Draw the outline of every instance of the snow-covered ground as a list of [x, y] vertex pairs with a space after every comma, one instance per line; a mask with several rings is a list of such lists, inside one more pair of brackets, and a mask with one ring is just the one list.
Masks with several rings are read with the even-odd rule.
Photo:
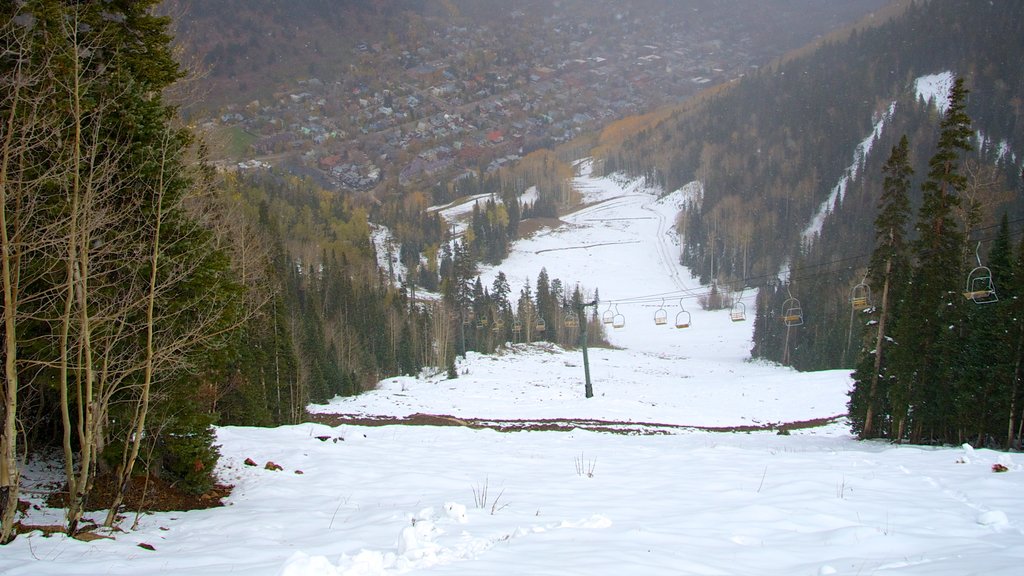
[[[843, 412], [849, 380], [844, 371], [801, 374], [782, 367], [749, 361], [752, 310], [746, 322], [731, 322], [726, 312], [700, 312], [693, 296], [702, 290], [676, 262], [672, 221], [683, 191], [658, 200], [655, 192], [633, 183], [589, 177], [584, 165], [577, 185], [585, 192], [588, 207], [564, 218], [566, 227], [542, 231], [519, 243], [503, 266], [515, 292], [544, 265], [551, 276], [599, 290], [604, 301], [616, 301], [627, 325], [608, 334], [617, 348], [589, 350], [595, 398], [584, 398], [582, 354], [547, 346], [514, 345], [495, 357], [471, 354], [458, 364], [459, 377], [391, 378], [361, 397], [338, 399], [315, 411], [374, 416], [441, 414], [468, 420], [615, 420], [631, 434], [571, 430], [506, 433], [463, 426], [371, 426], [307, 424], [269, 429], [232, 427], [219, 429], [222, 479], [236, 485], [224, 508], [143, 516], [138, 529], [91, 543], [33, 532], [0, 549], [0, 573], [13, 575], [106, 574], [388, 575], [413, 573], [483, 575], [626, 575], [1019, 574], [1024, 561], [1024, 472], [1017, 455], [969, 448], [924, 448], [855, 441], [841, 422], [780, 435], [772, 431], [730, 434], [656, 425], [727, 427], [829, 418]], [[672, 328], [680, 301], [693, 316], [690, 329]], [[242, 465], [245, 458], [282, 465], [282, 472]], [[661, 327], [652, 322], [663, 296], [670, 321]], [[56, 522], [56, 512], [36, 509], [31, 521]]]

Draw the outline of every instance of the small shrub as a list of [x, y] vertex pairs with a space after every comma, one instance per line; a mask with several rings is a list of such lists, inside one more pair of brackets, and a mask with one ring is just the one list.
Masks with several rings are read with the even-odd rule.
[[220, 457], [219, 446], [214, 444], [215, 434], [212, 424], [212, 416], [192, 413], [191, 417], [173, 418], [163, 430], [159, 437], [155, 455], [161, 462], [161, 477], [186, 493], [201, 494], [209, 491], [215, 484], [214, 470]]

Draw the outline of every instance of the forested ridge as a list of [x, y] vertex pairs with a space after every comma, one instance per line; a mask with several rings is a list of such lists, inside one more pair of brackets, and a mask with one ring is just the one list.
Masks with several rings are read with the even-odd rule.
[[[1009, 55], [1024, 48], [1024, 6], [1010, 2], [910, 2], [903, 13], [885, 23], [855, 30], [846, 40], [827, 43], [710, 93], [615, 144], [600, 148], [606, 172], [619, 171], [657, 183], [667, 191], [697, 179], [703, 186], [703, 196], [683, 210], [676, 225], [683, 237], [681, 260], [705, 281], [737, 291], [757, 290], [753, 354], [804, 369], [856, 367], [849, 406], [854, 431], [864, 438], [883, 437], [897, 442], [958, 443], [1019, 448], [1021, 440], [1022, 329], [1020, 308], [1024, 226], [1023, 111], [1024, 72]], [[936, 76], [956, 80], [925, 100], [918, 97], [917, 79]]]
[[[783, 361], [805, 370], [853, 365], [860, 329], [859, 322], [850, 337], [849, 292], [865, 275], [872, 246], [872, 223], [881, 189], [881, 169], [887, 151], [906, 133], [912, 145], [909, 160], [915, 172], [911, 205], [921, 205], [920, 185], [936, 143], [941, 114], [931, 104], [917, 100], [914, 79], [947, 71], [964, 78], [971, 95], [965, 106], [975, 132], [985, 138], [965, 158], [980, 205], [980, 219], [971, 238], [983, 240], [982, 257], [987, 253], [999, 217], [1005, 212], [1015, 225], [1024, 214], [1024, 201], [1015, 193], [1024, 142], [1021, 102], [1024, 74], [1008, 54], [1022, 50], [1024, 7], [1014, 2], [977, 3], [948, 1], [909, 3], [901, 14], [885, 22], [855, 29], [847, 39], [825, 42], [811, 53], [806, 51], [688, 103], [662, 121], [598, 150], [606, 172], [620, 171], [652, 180], [669, 192], [695, 179], [703, 183], [703, 197], [681, 213], [676, 226], [683, 236], [681, 260], [705, 281], [723, 284], [734, 290], [766, 288], [765, 314], [776, 314], [790, 294], [799, 299], [808, 322], [786, 342], [785, 331], [770, 323], [756, 334], [754, 355]], [[867, 156], [859, 160], [842, 197], [830, 210], [819, 232], [805, 239], [803, 234], [819, 207], [844, 176], [849, 176], [855, 150], [884, 118], [884, 126]]]

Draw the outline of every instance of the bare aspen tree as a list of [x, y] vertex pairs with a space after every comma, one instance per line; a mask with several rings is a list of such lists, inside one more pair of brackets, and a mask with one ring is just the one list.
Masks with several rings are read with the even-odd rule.
[[0, 432], [0, 543], [7, 543], [13, 536], [13, 528], [19, 493], [20, 469], [17, 453], [18, 349], [16, 322], [19, 305], [18, 263], [21, 247], [15, 245], [21, 233], [17, 218], [26, 216], [23, 212], [14, 209], [19, 202], [17, 188], [10, 183], [17, 169], [15, 165], [22, 153], [22, 147], [36, 139], [31, 126], [26, 126], [21, 112], [27, 84], [35, 80], [26, 69], [27, 57], [21, 49], [25, 41], [14, 28], [12, 19], [1, 32], [5, 44], [12, 53], [3, 56], [13, 59], [11, 69], [4, 72], [0, 108], [4, 110], [2, 141], [0, 152], [0, 261], [2, 268], [4, 339], [4, 359], [2, 425]]
[[430, 347], [423, 358], [430, 358], [430, 364], [440, 368], [444, 368], [451, 353], [452, 322], [459, 319], [454, 319], [447, 306], [444, 302], [439, 302], [432, 306], [430, 315], [431, 323], [431, 338], [426, 339], [426, 345]]
[[[56, 232], [49, 224], [37, 218], [43, 201], [45, 184], [62, 177], [68, 168], [59, 159], [58, 144], [53, 143], [53, 136], [59, 125], [46, 104], [54, 97], [55, 87], [48, 73], [54, 56], [52, 51], [33, 52], [32, 19], [19, 14], [0, 24], [0, 39], [5, 50], [0, 56], [0, 110], [2, 114], [0, 121], [0, 271], [3, 294], [3, 365], [0, 440], [0, 544], [11, 540], [19, 491], [20, 467], [18, 456], [18, 412], [19, 388], [25, 384], [19, 375], [20, 364], [27, 360], [22, 357], [22, 338], [16, 326], [32, 314], [30, 310], [53, 296], [52, 291], [30, 292], [23, 289], [48, 270], [39, 268], [40, 254], [50, 247]], [[34, 268], [26, 269], [25, 262], [37, 262]]]

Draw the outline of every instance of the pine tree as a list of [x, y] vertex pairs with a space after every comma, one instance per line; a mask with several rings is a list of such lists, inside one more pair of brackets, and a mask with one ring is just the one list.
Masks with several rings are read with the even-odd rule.
[[901, 413], [896, 415], [900, 437], [905, 432], [913, 442], [954, 441], [956, 392], [952, 373], [958, 354], [958, 333], [962, 312], [960, 292], [964, 237], [955, 219], [955, 211], [960, 205], [960, 193], [967, 181], [959, 169], [962, 154], [972, 149], [970, 119], [965, 111], [967, 91], [962, 78], [957, 78], [949, 93], [949, 103], [940, 125], [940, 133], [936, 151], [929, 161], [929, 173], [922, 187], [922, 203], [915, 228], [919, 237], [912, 247], [917, 260], [905, 313], [901, 318], [897, 333], [901, 352], [898, 378], [909, 393], [910, 406], [913, 417], [910, 429], [904, 430]]
[[[965, 298], [960, 304], [965, 310], [960, 333], [960, 356], [955, 365], [958, 395], [957, 412], [960, 417], [958, 429], [965, 439], [979, 446], [992, 443], [1005, 424], [1007, 416], [1006, 405], [1012, 393], [1013, 364], [1014, 348], [1011, 344], [1014, 320], [1006, 310], [1012, 298], [1010, 291], [1001, 295], [1001, 301], [979, 304]], [[1012, 285], [1012, 249], [1010, 245], [1008, 217], [1004, 213], [1001, 225], [989, 254], [989, 269], [992, 278], [1001, 283], [1005, 280], [1008, 287]]]
[[[32, 361], [43, 369], [25, 370], [21, 388], [37, 395], [37, 413], [62, 427], [62, 436], [44, 439], [63, 449], [69, 495], [68, 532], [75, 532], [96, 473], [112, 471], [123, 495], [144, 441], [153, 442], [166, 430], [199, 439], [200, 461], [217, 458], [209, 425], [212, 419], [189, 388], [219, 360], [245, 313], [244, 292], [226, 251], [215, 244], [216, 213], [197, 199], [196, 191], [208, 181], [190, 132], [173, 121], [177, 110], [162, 97], [165, 89], [182, 76], [170, 49], [169, 19], [154, 15], [155, 0], [126, 3], [73, 3], [50, 0], [5, 3], [1, 13], [4, 40], [20, 39], [3, 57], [4, 88], [0, 100], [5, 119], [14, 119], [19, 127], [9, 134], [38, 146], [35, 150], [22, 149], [20, 182], [44, 182], [33, 198], [34, 213], [20, 211], [19, 218], [49, 235], [48, 245], [25, 263], [50, 270], [49, 276], [32, 278], [36, 308], [19, 329], [37, 336]], [[11, 91], [12, 61], [33, 66], [35, 99], [30, 110]], [[186, 413], [177, 428], [151, 424], [156, 413]], [[163, 438], [153, 457], [173, 460], [173, 439]], [[32, 128], [30, 111], [51, 123], [44, 139]], [[192, 468], [198, 486], [211, 478], [212, 465]], [[116, 520], [119, 500], [114, 500], [106, 524]]]
[[[1004, 300], [1009, 300], [1010, 304], [1008, 315], [1013, 319], [1009, 339], [1013, 348], [1012, 360], [1013, 364], [1010, 376], [1010, 385], [1006, 401], [1008, 425], [1006, 446], [1010, 449], [1020, 449], [1022, 443], [1021, 432], [1021, 423], [1024, 419], [1021, 408], [1024, 403], [1022, 395], [1022, 379], [1024, 379], [1024, 239], [1022, 239], [1017, 249], [1017, 254], [1012, 273], [1004, 283], [1005, 289], [1003, 290]], [[1024, 189], [1024, 170], [1022, 170], [1020, 185]]]
[[850, 417], [860, 438], [869, 438], [877, 436], [875, 418], [878, 412], [890, 418], [891, 405], [881, 411], [879, 404], [882, 398], [887, 397], [891, 382], [885, 352], [888, 347], [888, 334], [894, 327], [894, 312], [902, 292], [909, 262], [905, 235], [910, 213], [909, 194], [912, 172], [909, 161], [909, 144], [905, 134], [898, 145], [894, 146], [883, 169], [883, 189], [875, 222], [875, 247], [870, 264], [869, 281], [874, 293], [880, 294], [881, 301], [872, 320], [876, 328], [871, 348], [864, 350], [854, 378], [849, 407]]
[[545, 268], [542, 268], [537, 276], [535, 295], [536, 305], [535, 309], [540, 319], [544, 320], [547, 327], [544, 334], [539, 336], [546, 340], [553, 341], [557, 333], [557, 323], [559, 320], [556, 316], [556, 308], [555, 301], [552, 295], [548, 274]]

